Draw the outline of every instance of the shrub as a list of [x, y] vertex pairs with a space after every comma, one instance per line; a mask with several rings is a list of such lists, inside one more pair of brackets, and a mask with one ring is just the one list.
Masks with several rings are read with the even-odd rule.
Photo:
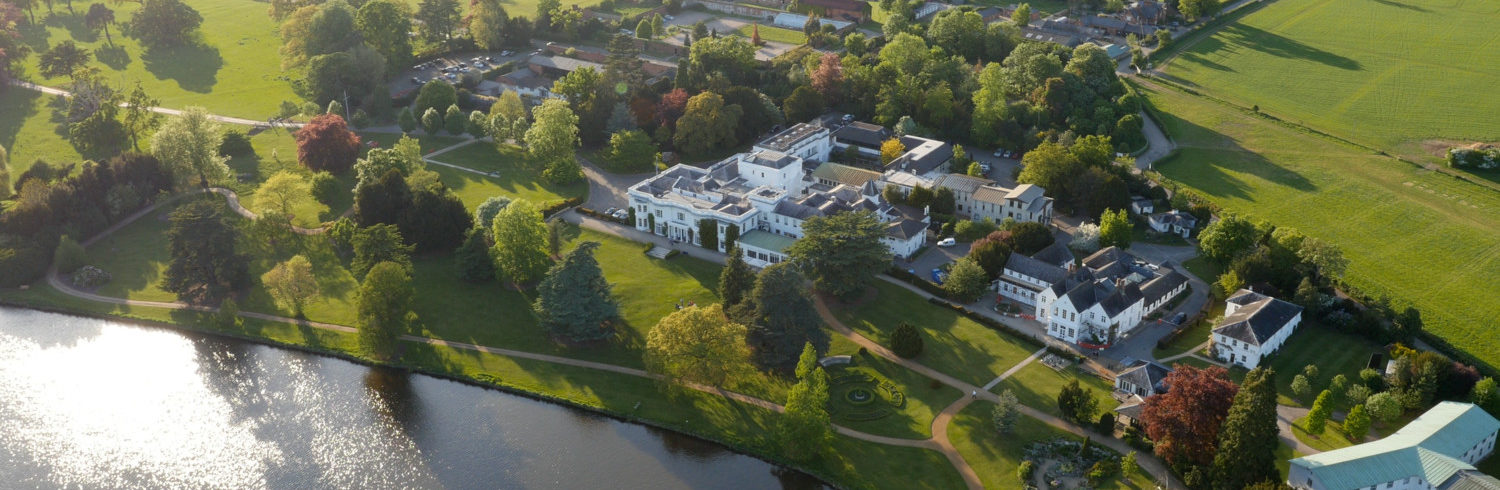
[[69, 236], [63, 236], [60, 241], [54, 253], [54, 262], [59, 272], [65, 273], [69, 273], [74, 271], [85, 265], [86, 255], [84, 248]]
[[1032, 480], [1034, 475], [1035, 469], [1033, 462], [1030, 460], [1023, 460], [1017, 469], [1017, 479], [1024, 484], [1029, 484]]
[[112, 277], [109, 273], [91, 265], [81, 267], [71, 275], [70, 281], [75, 287], [88, 288], [92, 288], [100, 286], [110, 281]]
[[896, 329], [891, 336], [891, 350], [897, 355], [903, 358], [908, 359], [917, 357], [923, 351], [923, 340], [919, 332], [912, 324], [902, 322]]
[[45, 272], [48, 262], [45, 251], [40, 244], [35, 241], [12, 236], [0, 236], [0, 287], [16, 287], [41, 277]]
[[330, 205], [337, 196], [340, 190], [338, 181], [334, 176], [327, 172], [315, 172], [311, 179], [311, 195], [319, 202], [326, 205]]
[[954, 229], [955, 238], [960, 241], [970, 242], [982, 238], [999, 229], [993, 220], [987, 219], [982, 221], [964, 220], [959, 220]]
[[1105, 412], [1100, 415], [1094, 429], [1101, 434], [1109, 437], [1113, 437], [1115, 422], [1115, 417], [1113, 412]]
[[221, 143], [218, 149], [218, 154], [222, 156], [230, 156], [249, 155], [254, 154], [254, 149], [252, 144], [248, 137], [242, 132], [237, 130], [228, 130], [225, 133]]
[[371, 124], [371, 120], [368, 114], [362, 109], [358, 109], [352, 114], [350, 122], [355, 128], [362, 129], [366, 128]]

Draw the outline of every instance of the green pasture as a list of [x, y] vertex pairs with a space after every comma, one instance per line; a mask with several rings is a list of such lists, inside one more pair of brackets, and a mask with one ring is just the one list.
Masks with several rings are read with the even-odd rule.
[[1415, 157], [1437, 155], [1430, 150], [1448, 144], [1432, 140], [1500, 141], [1500, 96], [1489, 89], [1500, 74], [1500, 58], [1494, 57], [1494, 45], [1500, 38], [1500, 3], [1441, 0], [1283, 0], [1272, 2], [1191, 46], [1165, 66], [1169, 76], [1202, 91], [1247, 106], [1256, 105], [1268, 113], [1352, 140]]
[[1500, 286], [1500, 279], [1491, 272], [1500, 269], [1500, 198], [1493, 190], [1292, 129], [1245, 111], [1154, 84], [1143, 84], [1141, 91], [1163, 116], [1163, 123], [1180, 147], [1176, 155], [1155, 165], [1165, 176], [1206, 195], [1227, 210], [1290, 227], [1338, 245], [1350, 262], [1345, 281], [1370, 295], [1383, 295], [1419, 308], [1427, 329], [1492, 366], [1500, 365], [1500, 339], [1490, 327], [1500, 323], [1500, 306], [1488, 293]]

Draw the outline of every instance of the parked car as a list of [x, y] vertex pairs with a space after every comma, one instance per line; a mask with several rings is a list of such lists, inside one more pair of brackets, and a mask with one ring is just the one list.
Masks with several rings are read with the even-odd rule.
[[629, 214], [627, 210], [621, 209], [611, 214], [614, 218], [621, 221], [625, 221], [629, 218]]
[[662, 18], [664, 18], [664, 20], [670, 21], [675, 20], [675, 17], [671, 15], [666, 15]]
[[937, 246], [942, 247], [951, 247], [956, 245], [956, 239], [951, 237], [941, 239], [937, 242]]
[[505, 50], [501, 52], [501, 56], [510, 56], [514, 53], [510, 50]]
[[410, 81], [414, 84], [420, 85], [422, 82], [420, 78], [416, 77], [412, 77]]
[[980, 166], [982, 173], [987, 174], [991, 171], [991, 167], [990, 165], [985, 163], [981, 163]]
[[842, 117], [842, 121], [846, 124], [853, 122], [854, 118], [855, 117], [851, 114], [846, 114]]
[[1175, 325], [1181, 325], [1187, 318], [1186, 312], [1179, 312], [1173, 316], [1169, 322]]
[[931, 270], [931, 275], [933, 282], [939, 285], [943, 284], [948, 274], [940, 269], [935, 268]]
[[998, 158], [1003, 156], [1006, 155], [1006, 151], [1003, 149], [998, 149], [994, 151], [993, 156]]

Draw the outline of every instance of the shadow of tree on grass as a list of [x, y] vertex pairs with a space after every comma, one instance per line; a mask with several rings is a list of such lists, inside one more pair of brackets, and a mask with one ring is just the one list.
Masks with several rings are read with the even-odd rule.
[[148, 49], [141, 57], [147, 70], [159, 78], [175, 80], [181, 89], [198, 93], [209, 93], [217, 83], [217, 73], [223, 67], [224, 61], [217, 48], [200, 43], [191, 45]]

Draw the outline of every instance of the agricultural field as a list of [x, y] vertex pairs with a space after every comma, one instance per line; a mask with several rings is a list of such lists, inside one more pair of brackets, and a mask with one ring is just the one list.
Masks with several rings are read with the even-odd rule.
[[1363, 292], [1409, 302], [1420, 310], [1427, 329], [1492, 366], [1500, 365], [1500, 339], [1491, 328], [1500, 322], [1500, 306], [1488, 294], [1500, 285], [1500, 279], [1491, 272], [1500, 268], [1500, 195], [1489, 189], [1284, 126], [1246, 111], [1157, 84], [1141, 83], [1139, 88], [1162, 117], [1162, 122], [1181, 148], [1175, 156], [1155, 164], [1163, 175], [1204, 194], [1229, 211], [1289, 227], [1338, 245], [1350, 262], [1345, 280]]
[[1500, 19], [1500, 4], [1489, 2], [1456, 2], [1449, 0], [1278, 0], [1188, 47], [1164, 68], [1168, 76], [1192, 87], [1245, 106], [1257, 105], [1265, 112], [1354, 141], [1415, 158], [1435, 160], [1442, 150], [1455, 142], [1500, 141], [1500, 98], [1487, 89], [1500, 74], [1500, 59], [1492, 55], [1500, 32], [1493, 28]]

